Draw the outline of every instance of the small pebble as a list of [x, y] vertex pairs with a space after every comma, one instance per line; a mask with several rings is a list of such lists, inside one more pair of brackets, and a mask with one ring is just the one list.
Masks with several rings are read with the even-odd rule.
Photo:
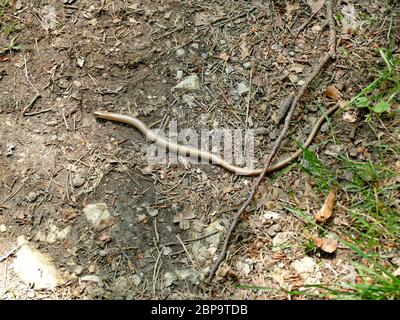
[[180, 58], [184, 57], [186, 53], [185, 49], [181, 48], [180, 48], [175, 51], [175, 55], [179, 58]]
[[271, 226], [267, 231], [268, 235], [272, 237], [275, 237], [278, 233], [279, 232], [281, 231], [281, 228], [279, 224], [275, 224]]
[[176, 79], [180, 80], [181, 79], [182, 79], [184, 74], [182, 70], [177, 70], [176, 75]]
[[248, 61], [244, 63], [243, 66], [244, 68], [248, 70], [251, 69], [252, 65], [250, 61]]
[[310, 134], [311, 130], [312, 130], [310, 126], [308, 126], [304, 128], [303, 131], [306, 135]]
[[77, 60], [77, 65], [81, 68], [83, 68], [85, 61], [85, 59], [81, 57], [80, 56]]
[[355, 147], [351, 147], [349, 150], [349, 155], [354, 158], [358, 156], [358, 152], [356, 148]]
[[7, 143], [6, 148], [6, 156], [11, 156], [13, 153], [14, 148], [15, 150], [15, 146], [12, 144]]
[[38, 195], [37, 194], [35, 191], [33, 191], [29, 192], [29, 193], [26, 198], [27, 198], [27, 200], [31, 202], [35, 201]]
[[7, 229], [5, 225], [3, 224], [1, 224], [0, 227], [0, 232], [3, 232], [1, 233], [6, 232]]
[[278, 136], [276, 131], [270, 131], [269, 134], [269, 138], [273, 140], [277, 138], [277, 136]]
[[305, 106], [308, 110], [312, 112], [316, 112], [318, 110], [318, 106], [314, 104], [310, 103], [311, 104], [306, 104], [306, 106]]
[[323, 133], [327, 132], [329, 129], [329, 125], [328, 123], [324, 123], [321, 127], [320, 131]]
[[21, 10], [23, 7], [22, 1], [20, 0], [18, 0], [15, 5], [16, 10]]
[[74, 187], [80, 187], [85, 183], [85, 179], [82, 175], [78, 174], [76, 174], [73, 179], [73, 183]]
[[74, 274], [78, 276], [82, 274], [83, 270], [83, 267], [79, 265], [75, 267], [73, 271]]
[[107, 250], [99, 250], [99, 253], [98, 251], [99, 256], [103, 257], [107, 256], [108, 252]]

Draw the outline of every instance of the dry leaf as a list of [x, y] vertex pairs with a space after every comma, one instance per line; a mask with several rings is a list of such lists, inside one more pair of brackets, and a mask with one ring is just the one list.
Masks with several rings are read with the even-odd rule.
[[256, 86], [260, 86], [263, 85], [263, 81], [261, 77], [257, 75], [255, 75], [252, 80], [252, 84]]
[[357, 116], [356, 112], [355, 112], [351, 110], [347, 111], [343, 114], [343, 119], [344, 121], [349, 123], [353, 123], [357, 121]]
[[268, 195], [269, 187], [267, 184], [268, 183], [261, 183], [255, 195], [255, 200], [257, 204], [257, 208], [259, 208], [264, 205], [266, 200], [268, 199]]
[[218, 280], [222, 280], [223, 278], [228, 276], [233, 278], [237, 277], [237, 274], [226, 264], [222, 264], [218, 269], [215, 274], [217, 279]]
[[324, 0], [307, 0], [307, 4], [308, 4], [313, 14], [319, 10], [323, 7], [324, 3]]
[[99, 237], [99, 240], [104, 244], [109, 242], [112, 241], [112, 237], [110, 236], [108, 232], [102, 232]]
[[240, 49], [242, 54], [242, 58], [246, 58], [246, 57], [250, 56], [250, 52], [246, 45], [246, 42], [244, 41], [242, 41], [240, 45]]
[[325, 202], [321, 209], [315, 214], [314, 218], [315, 218], [317, 222], [324, 222], [331, 217], [336, 196], [335, 195], [335, 190], [331, 190], [329, 193]]
[[193, 219], [196, 217], [193, 213], [192, 209], [190, 206], [186, 206], [183, 210], [182, 212], [176, 214], [173, 219], [173, 223], [179, 223], [179, 225], [180, 229], [184, 230], [188, 230], [190, 228], [190, 224], [189, 220]]
[[341, 95], [338, 89], [334, 86], [328, 86], [325, 92], [325, 95], [337, 101], [340, 99]]
[[321, 238], [317, 236], [313, 236], [312, 238], [314, 242], [315, 245], [323, 251], [328, 253], [332, 253], [336, 250], [338, 245], [338, 241], [334, 239], [326, 238]]
[[209, 16], [207, 14], [200, 12], [195, 14], [194, 21], [195, 26], [200, 26], [209, 24]]
[[219, 58], [225, 61], [225, 62], [229, 60], [230, 57], [227, 53], [223, 52], [219, 55]]
[[294, 73], [299, 73], [303, 72], [304, 68], [304, 65], [298, 64], [293, 64], [289, 69], [289, 71], [296, 72]]

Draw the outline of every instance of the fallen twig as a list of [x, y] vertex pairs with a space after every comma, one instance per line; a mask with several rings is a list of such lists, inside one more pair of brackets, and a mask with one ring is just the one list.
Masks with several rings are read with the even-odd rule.
[[250, 193], [247, 199], [243, 204], [234, 217], [233, 221], [230, 226], [225, 238], [219, 257], [211, 269], [208, 276], [207, 280], [209, 283], [212, 279], [219, 266], [225, 258], [230, 236], [238, 223], [241, 215], [246, 209], [253, 198], [261, 182], [265, 176], [274, 157], [287, 133], [292, 116], [299, 101], [307, 88], [319, 73], [323, 67], [330, 59], [335, 57], [336, 38], [333, 14], [332, 0], [327, 0], [326, 3], [327, 17], [330, 29], [330, 37], [329, 51], [324, 55], [319, 63], [316, 67], [310, 74], [305, 81], [294, 98], [285, 120], [284, 126], [271, 152], [265, 162], [264, 168], [254, 184]]

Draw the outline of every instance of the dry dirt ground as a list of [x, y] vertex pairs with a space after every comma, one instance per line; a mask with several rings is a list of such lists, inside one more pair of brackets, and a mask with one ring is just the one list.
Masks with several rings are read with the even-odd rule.
[[[140, 133], [129, 126], [95, 119], [93, 110], [106, 110], [136, 115], [152, 128], [168, 128], [169, 121], [176, 120], [179, 129], [256, 128], [255, 155], [258, 164], [270, 150], [282, 127], [273, 122], [281, 102], [296, 89], [327, 49], [329, 29], [325, 22], [325, 9], [316, 10], [308, 5], [309, 1], [126, 1], [90, 0], [74, 1], [25, 1], [3, 1], [0, 40], [0, 193], [0, 257], [14, 248], [17, 237], [24, 235], [34, 247], [52, 258], [65, 283], [53, 290], [38, 290], [20, 280], [13, 268], [14, 253], [0, 261], [0, 297], [4, 299], [208, 299], [287, 299], [292, 297], [280, 288], [295, 290], [307, 284], [355, 280], [357, 275], [350, 262], [348, 249], [340, 246], [333, 255], [305, 255], [302, 243], [304, 237], [303, 222], [286, 210], [287, 206], [298, 206], [310, 215], [321, 207], [325, 197], [313, 189], [313, 183], [297, 163], [266, 180], [233, 234], [226, 261], [211, 285], [202, 282], [214, 260], [232, 216], [248, 194], [254, 178], [236, 176], [214, 165], [179, 164], [147, 166], [146, 151], [149, 145]], [[379, 58], [375, 48], [386, 46], [389, 5], [354, 1], [335, 1], [336, 30], [340, 49], [336, 60], [328, 64], [307, 91], [295, 113], [288, 137], [276, 159], [282, 159], [297, 148], [296, 142], [304, 140], [322, 111], [335, 101], [324, 94], [327, 87], [334, 84], [346, 102], [374, 78], [370, 68]], [[350, 137], [354, 125], [344, 121], [339, 111], [321, 130], [311, 148], [327, 166], [335, 166], [334, 152], [346, 154], [355, 147]], [[112, 217], [108, 225], [95, 229], [86, 218], [83, 209], [102, 202]], [[349, 3], [355, 5], [357, 33], [346, 33], [339, 17]], [[197, 90], [172, 90], [183, 78], [194, 74], [201, 80]], [[361, 123], [356, 138], [362, 144], [374, 135]], [[335, 222], [340, 224], [342, 208], [338, 206]], [[264, 290], [250, 290], [244, 286], [269, 288]]]

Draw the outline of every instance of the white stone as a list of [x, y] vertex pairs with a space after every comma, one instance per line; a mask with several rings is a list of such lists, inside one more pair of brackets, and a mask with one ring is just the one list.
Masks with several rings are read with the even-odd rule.
[[32, 284], [35, 289], [52, 289], [64, 283], [64, 282], [58, 270], [53, 263], [51, 258], [46, 254], [42, 253], [31, 245], [23, 236], [17, 238], [18, 244], [22, 247], [17, 251], [13, 266], [14, 270], [21, 280], [28, 285]]
[[281, 249], [278, 247], [282, 247], [285, 244], [293, 237], [293, 233], [291, 232], [280, 232], [273, 238], [272, 242], [273, 246], [273, 250], [275, 251]]
[[309, 274], [313, 273], [316, 267], [316, 264], [314, 260], [310, 257], [304, 257], [303, 259], [297, 260], [292, 263], [292, 266], [295, 271], [301, 275], [304, 274]]
[[247, 92], [249, 91], [249, 89], [245, 82], [241, 82], [237, 84], [237, 86], [236, 90], [238, 94], [238, 95], [242, 95]]
[[178, 48], [175, 52], [176, 56], [180, 58], [185, 56], [186, 52], [185, 49], [181, 48]]
[[280, 214], [273, 211], [267, 211], [263, 214], [263, 218], [267, 220], [276, 220], [280, 218]]
[[111, 218], [111, 216], [109, 212], [108, 213], [107, 205], [104, 203], [98, 203], [96, 204], [91, 204], [86, 206], [83, 210], [84, 213], [88, 221], [95, 227], [96, 227], [102, 223], [102, 222], [107, 220]]
[[171, 286], [177, 279], [177, 277], [174, 273], [170, 272], [166, 272], [164, 275], [164, 286], [167, 287]]
[[200, 80], [196, 74], [192, 74], [184, 79], [175, 86], [174, 89], [178, 89], [195, 90], [199, 90], [200, 88]]

